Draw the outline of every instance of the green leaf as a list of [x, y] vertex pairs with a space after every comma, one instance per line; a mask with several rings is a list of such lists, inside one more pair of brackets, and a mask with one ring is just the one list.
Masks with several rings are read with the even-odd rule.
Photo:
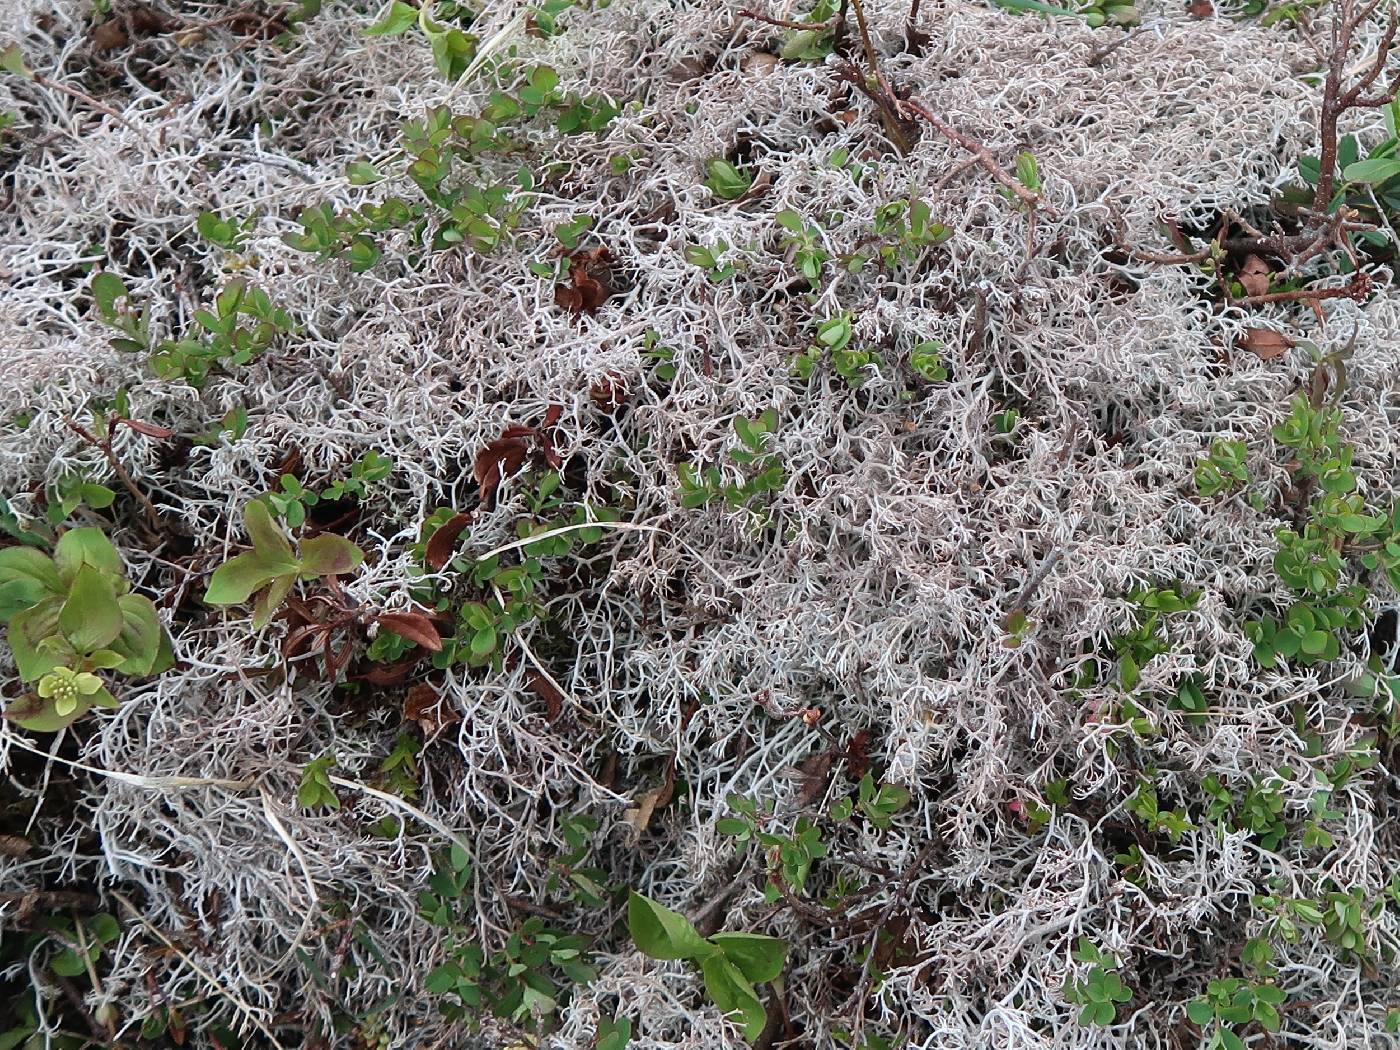
[[1400, 174], [1400, 158], [1377, 158], [1358, 161], [1345, 167], [1342, 173], [1345, 180], [1349, 182], [1357, 182], [1372, 185], [1383, 183]]
[[290, 543], [274, 521], [268, 507], [260, 500], [253, 500], [244, 506], [245, 526], [255, 552], [269, 562], [281, 561], [293, 566], [296, 561]]
[[111, 644], [111, 648], [124, 659], [114, 667], [119, 673], [138, 676], [149, 674], [159, 656], [162, 639], [162, 632], [154, 605], [148, 598], [128, 593], [116, 599], [121, 615], [121, 629], [119, 635]]
[[101, 314], [105, 317], [114, 317], [117, 313], [116, 300], [130, 295], [123, 281], [110, 271], [103, 271], [95, 275], [91, 284], [91, 292]]
[[251, 594], [278, 577], [290, 575], [294, 577], [299, 567], [295, 562], [268, 561], [254, 551], [238, 555], [219, 566], [211, 576], [204, 599], [210, 605], [232, 605], [244, 603]]
[[752, 1044], [761, 1034], [766, 1024], [766, 1013], [752, 986], [734, 964], [721, 954], [716, 954], [702, 960], [701, 967], [707, 992], [714, 1003], [727, 1015], [739, 1014], [737, 1021], [742, 1026], [746, 1040]]
[[36, 604], [48, 596], [63, 594], [63, 586], [52, 559], [31, 547], [11, 547], [0, 550], [0, 623], [8, 622], [15, 614]]
[[59, 628], [78, 652], [85, 653], [108, 646], [119, 636], [123, 624], [122, 611], [118, 604], [111, 577], [90, 565], [83, 565], [76, 574], [58, 617]]
[[362, 30], [366, 36], [392, 36], [404, 33], [415, 24], [418, 18], [418, 10], [412, 6], [399, 0], [393, 0], [384, 11], [376, 22]]
[[631, 1040], [632, 1028], [630, 1018], [621, 1018], [611, 1021], [600, 1018], [594, 1044], [595, 1050], [625, 1050]]
[[772, 981], [782, 972], [788, 945], [781, 939], [752, 933], [736, 932], [715, 934], [710, 939], [731, 963], [752, 983]]
[[62, 598], [54, 597], [46, 600], [13, 616], [9, 627], [8, 639], [21, 679], [26, 682], [37, 680], [65, 662], [61, 657], [39, 648], [39, 643], [59, 633], [58, 615], [63, 603]]
[[628, 903], [628, 926], [634, 941], [639, 949], [649, 957], [660, 960], [693, 959], [717, 954], [712, 946], [702, 938], [691, 923], [683, 916], [638, 893], [632, 891]]
[[259, 630], [270, 622], [272, 616], [285, 600], [297, 580], [293, 572], [275, 577], [269, 585], [259, 596], [254, 604], [253, 617], [253, 628]]
[[1214, 1012], [1209, 1003], [1204, 1000], [1195, 1000], [1188, 1005], [1186, 1010], [1188, 1018], [1193, 1022], [1202, 1026], [1209, 1024], [1214, 1019]]
[[1218, 1033], [1221, 1046], [1228, 1050], [1246, 1050], [1245, 1044], [1239, 1036], [1229, 1029], [1225, 1028], [1221, 1028]]
[[1320, 655], [1327, 649], [1327, 644], [1330, 636], [1327, 632], [1320, 630], [1314, 630], [1302, 635], [1300, 646], [1302, 651], [1310, 655]]
[[0, 70], [32, 80], [33, 74], [25, 64], [18, 44], [12, 44], [0, 51]]
[[84, 565], [90, 565], [101, 572], [119, 576], [123, 575], [123, 564], [115, 548], [99, 528], [83, 527], [69, 530], [60, 538], [55, 548], [54, 561], [59, 576], [65, 585], [71, 585], [80, 567]]
[[364, 555], [359, 547], [340, 536], [325, 534], [304, 540], [300, 543], [301, 571], [304, 575], [342, 575], [353, 571], [362, 563]]
[[74, 977], [84, 974], [86, 969], [86, 964], [82, 956], [76, 951], [69, 949], [61, 952], [51, 961], [50, 967], [56, 975], [64, 977]]

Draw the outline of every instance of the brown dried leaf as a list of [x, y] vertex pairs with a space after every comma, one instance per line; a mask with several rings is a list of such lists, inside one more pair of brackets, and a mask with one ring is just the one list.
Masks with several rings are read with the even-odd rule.
[[608, 248], [600, 246], [573, 254], [570, 258], [569, 283], [555, 286], [555, 303], [575, 318], [586, 312], [590, 315], [594, 315], [613, 292], [609, 280], [612, 256]]
[[828, 782], [830, 773], [836, 756], [833, 750], [827, 749], [809, 757], [799, 767], [801, 786], [798, 792], [797, 802], [799, 808], [806, 808], [815, 802], [824, 792]]
[[388, 629], [394, 633], [412, 641], [423, 648], [436, 652], [442, 649], [441, 636], [430, 618], [423, 614], [415, 612], [386, 612], [379, 615], [377, 619], [380, 626]]
[[629, 393], [626, 380], [620, 372], [610, 371], [605, 373], [590, 386], [590, 398], [598, 409], [609, 414], [614, 413], [624, 405]]
[[445, 567], [452, 557], [457, 541], [467, 525], [473, 520], [470, 512], [458, 512], [434, 532], [428, 541], [425, 550], [425, 562], [430, 569], [438, 571]]
[[528, 675], [529, 685], [544, 702], [546, 709], [546, 720], [552, 723], [558, 718], [562, 711], [564, 696], [543, 674], [535, 670], [531, 670]]
[[1286, 350], [1295, 345], [1294, 341], [1285, 334], [1272, 329], [1254, 327], [1245, 329], [1238, 346], [1254, 354], [1262, 361], [1272, 360], [1284, 354]]
[[643, 792], [636, 797], [634, 807], [624, 811], [622, 818], [632, 829], [631, 839], [633, 843], [637, 842], [646, 830], [666, 788], [662, 786], [652, 790]]
[[174, 434], [173, 430], [154, 424], [122, 417], [113, 420], [113, 425], [124, 425], [145, 436], [160, 439], [169, 438]]
[[[529, 444], [525, 438], [511, 433], [522, 428], [510, 427], [500, 437], [489, 443], [477, 456], [473, 472], [481, 491], [482, 505], [490, 505], [496, 490], [504, 478], [519, 469], [524, 463], [529, 451]], [[527, 433], [533, 433], [532, 429], [524, 428]]]
[[1248, 295], [1255, 296], [1267, 294], [1270, 286], [1270, 277], [1271, 271], [1268, 265], [1260, 256], [1252, 254], [1247, 256], [1238, 273], [1238, 279]]
[[406, 721], [416, 721], [426, 737], [432, 737], [444, 727], [460, 721], [461, 715], [455, 709], [451, 708], [433, 685], [425, 682], [420, 682], [409, 689], [404, 701], [403, 716]]
[[1202, 19], [1211, 17], [1214, 13], [1214, 7], [1211, 0], [1190, 0], [1187, 9], [1189, 15], [1194, 18]]

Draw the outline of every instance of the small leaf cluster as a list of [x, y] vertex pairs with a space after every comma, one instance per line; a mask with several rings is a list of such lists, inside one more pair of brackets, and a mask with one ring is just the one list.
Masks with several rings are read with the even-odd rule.
[[370, 486], [388, 476], [393, 468], [393, 460], [371, 449], [352, 463], [347, 477], [333, 481], [319, 490], [308, 489], [292, 474], [283, 474], [278, 480], [278, 489], [264, 494], [260, 499], [291, 528], [300, 528], [307, 520], [307, 509], [323, 501], [333, 501], [352, 498], [361, 501], [367, 496]]
[[[1336, 163], [1341, 173], [1328, 211], [1332, 214], [1344, 206], [1359, 213], [1362, 222], [1382, 225], [1382, 229], [1357, 231], [1353, 236], [1376, 248], [1394, 248], [1383, 229], [1390, 218], [1400, 213], [1400, 135], [1397, 131], [1397, 119], [1400, 115], [1400, 100], [1393, 100], [1382, 108], [1388, 136], [1363, 154], [1358, 139], [1352, 134], [1338, 138]], [[1320, 156], [1304, 155], [1297, 162], [1301, 182], [1286, 187], [1280, 196], [1285, 205], [1310, 207], [1321, 172]], [[1343, 273], [1353, 268], [1345, 253], [1337, 253], [1336, 264]]]
[[1118, 963], [1112, 955], [1101, 951], [1086, 938], [1081, 938], [1072, 956], [1078, 961], [1090, 964], [1091, 968], [1082, 976], [1066, 978], [1064, 994], [1068, 1001], [1082, 1007], [1077, 1021], [1082, 1025], [1109, 1026], [1117, 1017], [1117, 1004], [1129, 1002], [1133, 995], [1116, 971]]
[[228, 281], [215, 297], [212, 307], [195, 312], [196, 330], [182, 338], [162, 341], [153, 345], [147, 307], [135, 312], [130, 304], [130, 296], [124, 282], [107, 270], [93, 277], [92, 292], [100, 317], [123, 336], [111, 341], [118, 350], [148, 353], [151, 370], [162, 379], [183, 379], [199, 389], [215, 369], [246, 364], [272, 344], [278, 336], [294, 332], [295, 326], [289, 313], [273, 304], [269, 296], [240, 278]]
[[[917, 196], [911, 196], [889, 202], [875, 209], [873, 232], [884, 241], [877, 249], [878, 257], [885, 266], [893, 267], [900, 263], [915, 261], [924, 251], [949, 239], [953, 231], [945, 225], [933, 221], [931, 207]], [[849, 261], [846, 268], [855, 270]]]
[[772, 437], [778, 426], [777, 410], [768, 409], [755, 418], [736, 416], [733, 425], [741, 447], [730, 449], [729, 458], [742, 472], [740, 480], [727, 480], [718, 466], [700, 468], [686, 461], [678, 465], [679, 493], [681, 505], [690, 510], [720, 499], [734, 509], [743, 508], [758, 496], [780, 492], [788, 479], [781, 460], [771, 449]]
[[266, 625], [298, 581], [353, 572], [363, 562], [363, 553], [358, 546], [343, 537], [327, 534], [301, 539], [296, 550], [277, 526], [263, 501], [253, 500], [244, 506], [244, 519], [252, 550], [237, 555], [221, 564], [212, 575], [205, 594], [205, 601], [212, 605], [236, 605], [244, 603], [255, 593], [259, 595], [254, 605], [253, 624], [256, 630]]
[[1163, 631], [1163, 617], [1195, 608], [1201, 592], [1189, 593], [1183, 592], [1174, 587], [1142, 589], [1129, 594], [1129, 600], [1137, 606], [1139, 622], [1132, 630], [1112, 638], [1112, 645], [1117, 657], [1119, 685], [1126, 692], [1131, 692], [1137, 686], [1142, 668], [1153, 658], [1168, 651], [1168, 643]]
[[429, 972], [424, 983], [428, 993], [442, 997], [438, 1008], [448, 1019], [478, 1023], [484, 1010], [534, 1031], [545, 1026], [576, 984], [589, 984], [597, 975], [587, 958], [587, 938], [548, 929], [541, 918], [532, 915], [513, 931], [499, 951], [487, 954], [474, 936], [475, 919], [470, 907], [471, 859], [462, 846], [454, 845], [448, 855], [439, 859], [418, 904], [423, 918], [443, 930], [442, 944], [446, 961]]
[[707, 167], [707, 176], [704, 183], [715, 195], [724, 200], [735, 200], [748, 192], [753, 183], [753, 175], [722, 158], [711, 159]]
[[1256, 983], [1240, 978], [1218, 978], [1210, 981], [1204, 996], [1187, 1005], [1187, 1015], [1191, 1021], [1205, 1029], [1212, 1029], [1211, 1038], [1203, 1045], [1208, 1050], [1244, 1050], [1246, 1044], [1231, 1026], [1256, 1022], [1268, 1033], [1278, 1032], [1280, 1025], [1279, 1007], [1286, 999], [1285, 991], [1270, 983]]
[[867, 348], [853, 348], [854, 328], [853, 315], [846, 310], [818, 324], [812, 346], [792, 358], [792, 368], [799, 378], [809, 379], [824, 358], [829, 359], [833, 371], [853, 389], [859, 388], [871, 377], [872, 371], [878, 371], [879, 357], [874, 350]]
[[742, 856], [753, 844], [764, 848], [771, 880], [765, 887], [765, 899], [772, 904], [782, 895], [777, 880], [798, 896], [803, 893], [815, 862], [829, 853], [829, 844], [824, 841], [821, 829], [805, 816], [798, 817], [790, 833], [778, 834], [765, 830], [772, 816], [771, 800], [761, 813], [757, 803], [738, 794], [730, 794], [726, 800], [735, 816], [721, 819], [716, 826], [718, 832], [736, 839], [736, 848]]
[[832, 818], [840, 822], [847, 821], [857, 810], [871, 826], [882, 830], [890, 827], [895, 816], [908, 805], [911, 799], [910, 791], [897, 785], [883, 784], [877, 788], [871, 773], [867, 771], [857, 785], [856, 799], [844, 798], [834, 803], [831, 809]]
[[63, 729], [96, 706], [115, 708], [118, 702], [106, 686], [100, 671], [133, 678], [162, 673], [174, 663], [170, 642], [149, 599], [133, 593], [118, 552], [98, 528], [75, 528], [62, 534], [51, 557], [30, 546], [0, 549], [0, 622], [8, 624], [7, 639], [22, 682], [36, 683], [36, 692], [12, 704], [5, 714], [24, 728], [46, 733]]
[[1194, 477], [1198, 492], [1202, 497], [1209, 498], [1221, 492], [1248, 484], [1250, 477], [1246, 462], [1247, 445], [1243, 440], [1216, 439], [1212, 444], [1208, 455], [1199, 460], [1195, 469]]
[[297, 794], [297, 802], [302, 808], [339, 810], [340, 803], [330, 779], [330, 772], [337, 764], [335, 752], [328, 752], [306, 764], [303, 770]]
[[709, 997], [721, 1011], [741, 1025], [747, 1042], [755, 1042], [766, 1025], [766, 1012], [754, 988], [755, 984], [777, 980], [786, 960], [787, 944], [778, 938], [749, 933], [720, 933], [705, 939], [685, 917], [634, 891], [628, 900], [628, 925], [633, 939], [639, 949], [650, 958], [661, 960], [689, 960], [700, 968]]

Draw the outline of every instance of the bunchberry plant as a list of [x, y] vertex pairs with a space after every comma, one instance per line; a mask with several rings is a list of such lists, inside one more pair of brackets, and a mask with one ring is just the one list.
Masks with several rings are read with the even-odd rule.
[[300, 540], [296, 551], [275, 523], [264, 503], [254, 499], [244, 506], [244, 519], [252, 550], [235, 556], [219, 566], [211, 576], [204, 600], [213, 605], [235, 605], [245, 603], [255, 592], [260, 594], [254, 605], [253, 624], [256, 629], [265, 626], [298, 581], [353, 572], [363, 560], [363, 553], [356, 545], [342, 537], [326, 534]]
[[689, 960], [701, 969], [708, 995], [718, 1008], [742, 1027], [746, 1039], [751, 1043], [759, 1037], [766, 1023], [766, 1012], [754, 988], [755, 984], [776, 980], [782, 973], [788, 945], [778, 938], [749, 933], [719, 933], [705, 939], [685, 917], [634, 891], [628, 900], [628, 925], [635, 944], [646, 955], [657, 960]]
[[51, 557], [34, 548], [21, 546], [0, 550], [0, 621], [8, 624], [7, 639], [22, 683], [34, 683], [34, 692], [11, 704], [5, 714], [24, 728], [46, 733], [64, 729], [94, 707], [116, 708], [118, 702], [108, 688], [104, 674], [137, 678], [161, 673], [175, 662], [170, 643], [150, 599], [133, 593], [119, 554], [97, 528], [76, 528], [62, 534]]

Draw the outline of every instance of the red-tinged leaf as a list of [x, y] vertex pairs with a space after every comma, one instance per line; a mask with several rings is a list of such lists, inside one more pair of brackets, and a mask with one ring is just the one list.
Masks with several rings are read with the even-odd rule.
[[541, 425], [541, 429], [551, 428], [557, 425], [562, 416], [564, 409], [563, 405], [555, 404], [551, 404], [547, 409], [543, 421]]
[[868, 767], [867, 751], [871, 737], [871, 731], [862, 729], [853, 735], [847, 746], [845, 756], [848, 774], [851, 779], [858, 781], [863, 777]]
[[114, 425], [124, 425], [145, 436], [153, 438], [162, 439], [173, 436], [174, 431], [168, 428], [145, 422], [123, 417], [119, 417], [113, 421]]
[[576, 319], [586, 312], [593, 316], [612, 294], [612, 288], [609, 281], [612, 257], [611, 253], [605, 246], [573, 254], [570, 258], [569, 279], [567, 284], [557, 285], [555, 291], [555, 304]]
[[421, 613], [413, 612], [400, 613], [394, 612], [385, 612], [378, 616], [379, 625], [433, 652], [441, 651], [442, 645], [441, 637], [431, 619]]
[[480, 488], [483, 506], [492, 502], [496, 490], [505, 477], [517, 471], [525, 462], [529, 449], [524, 437], [509, 434], [510, 427], [507, 434], [489, 443], [478, 455], [474, 465], [474, 476]]
[[419, 660], [420, 656], [411, 656], [391, 664], [375, 664], [366, 672], [355, 677], [374, 685], [385, 686], [400, 685], [408, 679]]
[[472, 520], [472, 515], [468, 512], [458, 512], [434, 532], [427, 542], [425, 553], [425, 561], [430, 570], [439, 571], [447, 565], [451, 558], [460, 535]]
[[545, 703], [547, 721], [552, 723], [558, 718], [562, 711], [564, 696], [546, 677], [537, 671], [531, 670], [529, 674], [529, 683], [531, 688]]
[[1247, 256], [1238, 273], [1238, 278], [1247, 295], [1256, 296], [1267, 294], [1270, 288], [1270, 268], [1265, 260], [1257, 255], [1252, 254]]

